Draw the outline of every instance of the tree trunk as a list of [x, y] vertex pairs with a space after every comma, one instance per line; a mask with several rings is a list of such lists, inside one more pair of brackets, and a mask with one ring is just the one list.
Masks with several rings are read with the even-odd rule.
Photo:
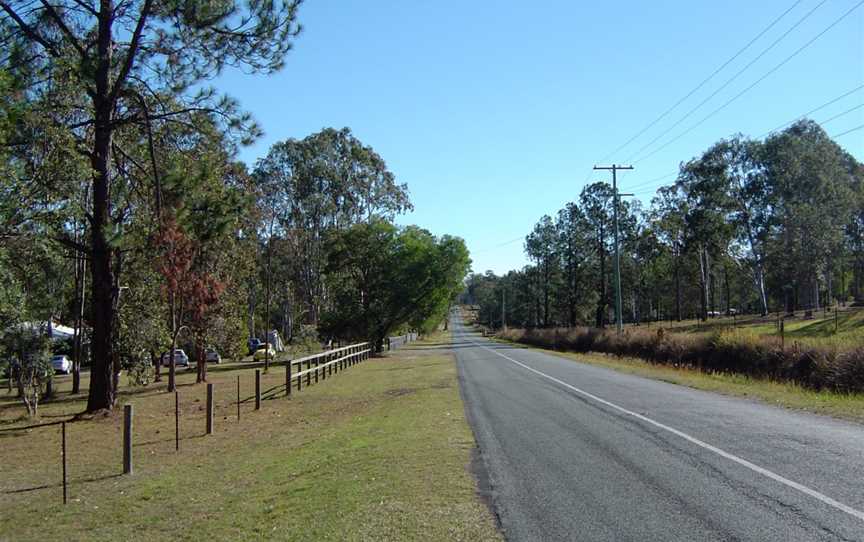
[[168, 393], [176, 391], [176, 371], [175, 358], [176, 342], [179, 331], [176, 312], [176, 296], [174, 292], [169, 293], [169, 308], [171, 312], [171, 335], [172, 339], [169, 354]]
[[91, 378], [86, 411], [91, 412], [113, 408], [116, 396], [113, 379], [115, 314], [113, 289], [115, 282], [111, 266], [113, 251], [106, 238], [106, 227], [110, 227], [111, 215], [110, 192], [110, 171], [112, 132], [112, 106], [110, 98], [110, 67], [111, 59], [113, 6], [111, 0], [101, 0], [97, 36], [97, 64], [95, 68], [95, 90], [93, 102], [95, 112], [94, 141], [91, 163], [93, 171], [93, 203], [91, 225], [91, 258], [93, 322]]
[[196, 341], [196, 356], [197, 370], [196, 383], [201, 383], [206, 382], [207, 375], [206, 356], [203, 337], [199, 336]]
[[707, 320], [708, 304], [708, 288], [709, 288], [707, 252], [704, 247], [700, 246], [699, 248], [698, 255], [700, 270], [700, 285], [700, 307], [701, 313], [699, 317], [703, 321]]
[[154, 378], [154, 382], [161, 382], [161, 359], [157, 358], [156, 353], [152, 348], [149, 353], [150, 353], [151, 364], [154, 366], [154, 370], [155, 374]]
[[272, 326], [271, 319], [271, 293], [272, 271], [272, 221], [271, 219], [270, 237], [268, 238], [267, 255], [267, 271], [266, 294], [266, 328], [264, 331], [265, 357], [264, 372], [268, 373], [270, 364], [269, 334]]
[[80, 393], [81, 368], [82, 364], [83, 348], [83, 330], [84, 300], [86, 276], [86, 259], [80, 254], [76, 254], [75, 270], [76, 308], [76, 312], [74, 324], [73, 345], [73, 354], [72, 377], [73, 383], [72, 394], [76, 394]]
[[549, 327], [550, 322], [549, 317], [550, 307], [549, 309], [550, 299], [549, 291], [550, 287], [550, 276], [548, 258], [544, 262], [544, 327]]

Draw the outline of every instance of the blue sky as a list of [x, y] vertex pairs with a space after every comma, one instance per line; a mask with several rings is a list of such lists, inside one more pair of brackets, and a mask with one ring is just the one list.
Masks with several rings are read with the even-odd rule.
[[[576, 197], [587, 181], [608, 180], [608, 173], [590, 171], [596, 162], [636, 160], [636, 170], [619, 175], [620, 186], [648, 202], [655, 186], [670, 182], [672, 177], [655, 181], [720, 138], [739, 132], [755, 137], [864, 84], [864, 5], [859, 8], [782, 67], [706, 122], [651, 156], [639, 159], [693, 125], [756, 81], [861, 1], [849, 0], [802, 0], [774, 27], [684, 103], [631, 144], [612, 156], [607, 156], [679, 100], [789, 8], [796, 0], [656, 1], [580, 2], [444, 1], [307, 0], [299, 16], [305, 28], [281, 73], [266, 76], [227, 72], [214, 84], [239, 100], [263, 127], [267, 135], [240, 155], [251, 166], [274, 142], [291, 137], [301, 138], [324, 127], [350, 127], [356, 136], [379, 151], [399, 180], [408, 184], [416, 210], [398, 221], [417, 224], [435, 233], [463, 236], [472, 252], [474, 270], [503, 272], [526, 264], [521, 240], [543, 214], [552, 214]], [[812, 14], [712, 99], [638, 156], [634, 154], [725, 83], [814, 8]], [[864, 103], [864, 88], [813, 115], [820, 122]], [[864, 106], [824, 125], [829, 134], [837, 134], [864, 124]], [[860, 160], [864, 160], [864, 129], [837, 140]]]

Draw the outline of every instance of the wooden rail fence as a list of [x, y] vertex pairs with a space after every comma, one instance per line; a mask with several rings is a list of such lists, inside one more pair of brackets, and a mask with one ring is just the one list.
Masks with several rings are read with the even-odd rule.
[[[284, 366], [286, 375], [284, 383], [273, 387], [265, 391], [261, 389], [261, 369], [255, 367], [255, 391], [252, 396], [242, 399], [240, 390], [241, 376], [237, 375], [236, 405], [238, 423], [240, 419], [240, 405], [254, 400], [254, 410], [260, 410], [262, 397], [266, 399], [274, 398], [283, 393], [289, 397], [295, 385], [297, 391], [326, 379], [368, 359], [373, 352], [368, 341], [330, 350], [297, 359], [274, 363], [271, 367]], [[122, 436], [123, 462], [122, 473], [130, 476], [134, 471], [133, 451], [134, 447], [133, 429], [134, 410], [132, 404], [125, 404]], [[27, 431], [33, 428], [55, 425], [61, 425], [61, 450], [63, 499], [64, 505], [68, 500], [67, 449], [67, 422], [63, 421], [38, 424], [32, 426], [0, 429], [0, 433], [16, 431]], [[208, 382], [206, 386], [205, 435], [213, 435], [215, 431], [215, 395], [214, 384]], [[180, 451], [180, 393], [175, 391], [174, 396], [175, 438], [175, 450]], [[227, 403], [230, 409], [234, 401]]]
[[387, 343], [387, 350], [389, 351], [415, 341], [420, 337], [416, 332], [412, 332], [405, 335], [388, 337], [386, 341]]

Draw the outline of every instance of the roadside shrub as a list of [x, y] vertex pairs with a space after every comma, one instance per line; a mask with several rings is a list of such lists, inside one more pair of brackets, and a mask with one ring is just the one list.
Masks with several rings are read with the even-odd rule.
[[864, 393], [864, 346], [859, 348], [839, 354], [827, 368], [826, 373], [826, 377], [832, 389], [848, 393]]
[[834, 349], [813, 347], [804, 349], [796, 343], [783, 349], [775, 338], [760, 338], [728, 331], [720, 331], [708, 336], [700, 336], [667, 333], [663, 330], [629, 329], [620, 335], [612, 331], [594, 328], [579, 327], [559, 329], [509, 329], [500, 333], [498, 337], [533, 346], [578, 352], [599, 352], [622, 357], [635, 357], [657, 364], [691, 368], [713, 373], [741, 374], [758, 378], [793, 382], [811, 389], [826, 389], [846, 393], [864, 393], [864, 348], [841, 352]]

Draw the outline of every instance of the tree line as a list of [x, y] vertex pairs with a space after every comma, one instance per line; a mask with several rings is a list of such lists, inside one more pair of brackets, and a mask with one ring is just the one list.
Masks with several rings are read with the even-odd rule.
[[[811, 312], [840, 303], [864, 303], [864, 166], [827, 136], [818, 124], [804, 119], [759, 141], [739, 135], [719, 141], [697, 157], [681, 164], [675, 183], [659, 188], [646, 209], [638, 200], [619, 199], [622, 321], [634, 323], [748, 313]], [[525, 238], [524, 250], [532, 264], [498, 277], [490, 272], [469, 276], [463, 300], [480, 306], [480, 320], [488, 324], [533, 327], [592, 325], [600, 328], [614, 322], [613, 243], [613, 188], [604, 181], [586, 185], [576, 201], [568, 203], [554, 216], [543, 216]]]
[[[412, 209], [407, 187], [397, 182], [380, 155], [346, 129], [326, 128], [305, 138], [280, 141], [251, 168], [237, 159], [237, 150], [261, 136], [261, 129], [234, 99], [206, 85], [228, 66], [262, 74], [280, 70], [301, 29], [298, 19], [301, 0], [270, 2], [153, 2], [149, 0], [105, 1], [94, 4], [76, 1], [0, 3], [0, 297], [1, 365], [16, 361], [16, 374], [33, 376], [28, 385], [36, 394], [50, 374], [50, 343], [30, 344], [53, 323], [68, 324], [75, 332], [66, 348], [73, 361], [73, 392], [81, 391], [80, 366], [90, 364], [87, 411], [113, 408], [122, 370], [141, 382], [160, 378], [158, 356], [183, 344], [197, 352], [198, 381], [206, 380], [205, 347], [213, 346], [231, 358], [244, 353], [246, 339], [278, 329], [288, 341], [380, 340], [399, 327], [429, 328], [441, 321], [470, 264], [462, 240], [392, 223], [396, 216]], [[169, 356], [168, 389], [175, 387], [174, 355]]]

